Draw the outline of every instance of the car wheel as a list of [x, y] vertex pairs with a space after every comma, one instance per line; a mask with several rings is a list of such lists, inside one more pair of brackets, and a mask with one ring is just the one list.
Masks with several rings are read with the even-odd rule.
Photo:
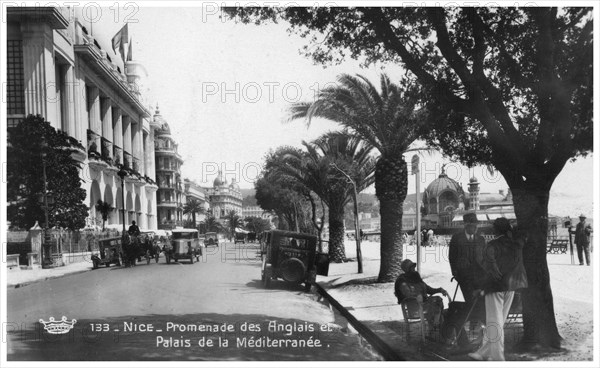
[[169, 255], [167, 253], [166, 258], [166, 263], [169, 264], [170, 264], [170, 260], [171, 260]]
[[99, 261], [94, 260], [93, 263], [93, 269], [97, 269], [99, 265], [98, 262]]

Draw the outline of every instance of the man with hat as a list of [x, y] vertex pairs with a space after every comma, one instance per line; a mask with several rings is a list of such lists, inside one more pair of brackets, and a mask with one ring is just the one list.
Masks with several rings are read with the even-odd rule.
[[477, 289], [479, 285], [476, 285], [484, 273], [480, 262], [485, 244], [485, 239], [480, 235], [477, 232], [479, 222], [475, 212], [468, 212], [463, 215], [464, 230], [452, 236], [449, 246], [449, 260], [452, 274], [459, 284], [465, 301], [469, 304], [473, 298], [473, 291]]
[[[453, 304], [458, 307], [459, 303], [452, 303], [451, 307], [448, 314], [447, 325], [444, 332], [445, 337], [449, 339], [458, 336], [459, 338], [458, 344], [465, 347], [469, 342], [463, 327], [467, 314], [478, 297], [476, 290], [480, 289], [485, 276], [485, 272], [482, 267], [483, 251], [486, 243], [485, 238], [477, 233], [479, 221], [475, 212], [468, 212], [463, 215], [464, 229], [458, 233], [453, 235], [449, 244], [449, 261], [452, 274], [458, 283], [461, 289], [465, 303], [460, 309], [453, 309]], [[472, 317], [478, 316], [484, 319], [485, 311], [483, 303], [479, 303], [478, 307], [473, 312]], [[472, 320], [472, 328], [474, 324]]]
[[585, 260], [587, 265], [590, 266], [590, 251], [589, 247], [590, 243], [590, 237], [592, 232], [592, 228], [590, 224], [586, 223], [586, 217], [583, 213], [579, 217], [580, 221], [577, 225], [575, 231], [575, 243], [577, 248], [577, 252], [580, 265], [583, 265], [583, 254], [585, 254]]
[[420, 275], [416, 270], [416, 264], [409, 259], [406, 259], [401, 262], [401, 268], [404, 273], [398, 276], [395, 282], [394, 291], [400, 305], [406, 297], [414, 297], [422, 303], [425, 318], [434, 326], [441, 324], [441, 315], [444, 307], [443, 300], [438, 296], [432, 296], [433, 294], [440, 293], [448, 298], [447, 291], [442, 288], [432, 288], [423, 281]]

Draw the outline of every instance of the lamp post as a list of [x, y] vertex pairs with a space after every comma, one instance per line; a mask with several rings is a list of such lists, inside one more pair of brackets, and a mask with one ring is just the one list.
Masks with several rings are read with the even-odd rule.
[[355, 232], [356, 248], [358, 268], [358, 273], [363, 273], [362, 257], [361, 246], [361, 239], [359, 229], [358, 209], [357, 202], [357, 195], [358, 195], [355, 181], [345, 172], [338, 167], [334, 162], [329, 165], [336, 169], [344, 175], [353, 188], [354, 217], [355, 223]]
[[48, 191], [46, 165], [47, 150], [48, 146], [44, 138], [42, 138], [41, 145], [41, 151], [43, 174], [43, 193], [39, 195], [38, 200], [42, 205], [44, 209], [45, 222], [44, 223], [43, 248], [45, 255], [46, 263], [52, 263], [49, 250], [48, 238], [49, 220], [49, 205], [52, 205], [54, 202], [54, 198], [51, 192]]
[[120, 178], [121, 179], [122, 199], [122, 211], [123, 221], [122, 228], [122, 232], [124, 235], [126, 230], [125, 227], [125, 206], [124, 185], [124, 180], [128, 173], [125, 169], [121, 167], [121, 168], [117, 174]]
[[411, 161], [413, 174], [415, 174], [416, 184], [416, 225], [417, 225], [415, 234], [417, 247], [417, 252], [416, 256], [417, 260], [417, 271], [421, 272], [420, 264], [421, 262], [421, 230], [420, 207], [420, 187], [419, 156], [414, 154]]

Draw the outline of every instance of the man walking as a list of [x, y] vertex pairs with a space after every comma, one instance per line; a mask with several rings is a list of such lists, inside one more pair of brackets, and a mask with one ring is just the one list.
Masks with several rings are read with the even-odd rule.
[[577, 250], [578, 257], [580, 265], [583, 265], [583, 256], [585, 253], [585, 260], [587, 265], [590, 266], [590, 237], [592, 232], [592, 228], [590, 224], [586, 223], [586, 217], [583, 213], [579, 216], [580, 222], [576, 225], [575, 236], [575, 242]]

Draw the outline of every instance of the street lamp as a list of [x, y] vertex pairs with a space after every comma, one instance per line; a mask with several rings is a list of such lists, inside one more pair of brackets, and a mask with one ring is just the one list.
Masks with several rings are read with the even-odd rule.
[[361, 246], [361, 239], [359, 231], [359, 223], [358, 214], [357, 197], [358, 195], [355, 181], [345, 172], [338, 167], [335, 163], [331, 163], [330, 166], [333, 167], [343, 174], [347, 179], [349, 183], [353, 186], [353, 196], [354, 208], [355, 228], [355, 232], [356, 248], [358, 268], [358, 273], [363, 273], [362, 257]]
[[54, 197], [52, 193], [48, 191], [46, 168], [46, 161], [48, 145], [45, 139], [42, 137], [40, 148], [41, 146], [41, 152], [43, 171], [43, 193], [38, 195], [38, 200], [42, 205], [44, 209], [45, 222], [44, 225], [43, 248], [46, 254], [46, 258], [49, 263], [51, 263], [50, 256], [48, 240], [49, 218], [49, 206], [54, 204]]
[[123, 218], [122, 231], [124, 235], [125, 233], [125, 203], [124, 188], [124, 184], [125, 178], [128, 174], [128, 173], [122, 166], [121, 168], [117, 174], [121, 179], [122, 199], [122, 214]]

